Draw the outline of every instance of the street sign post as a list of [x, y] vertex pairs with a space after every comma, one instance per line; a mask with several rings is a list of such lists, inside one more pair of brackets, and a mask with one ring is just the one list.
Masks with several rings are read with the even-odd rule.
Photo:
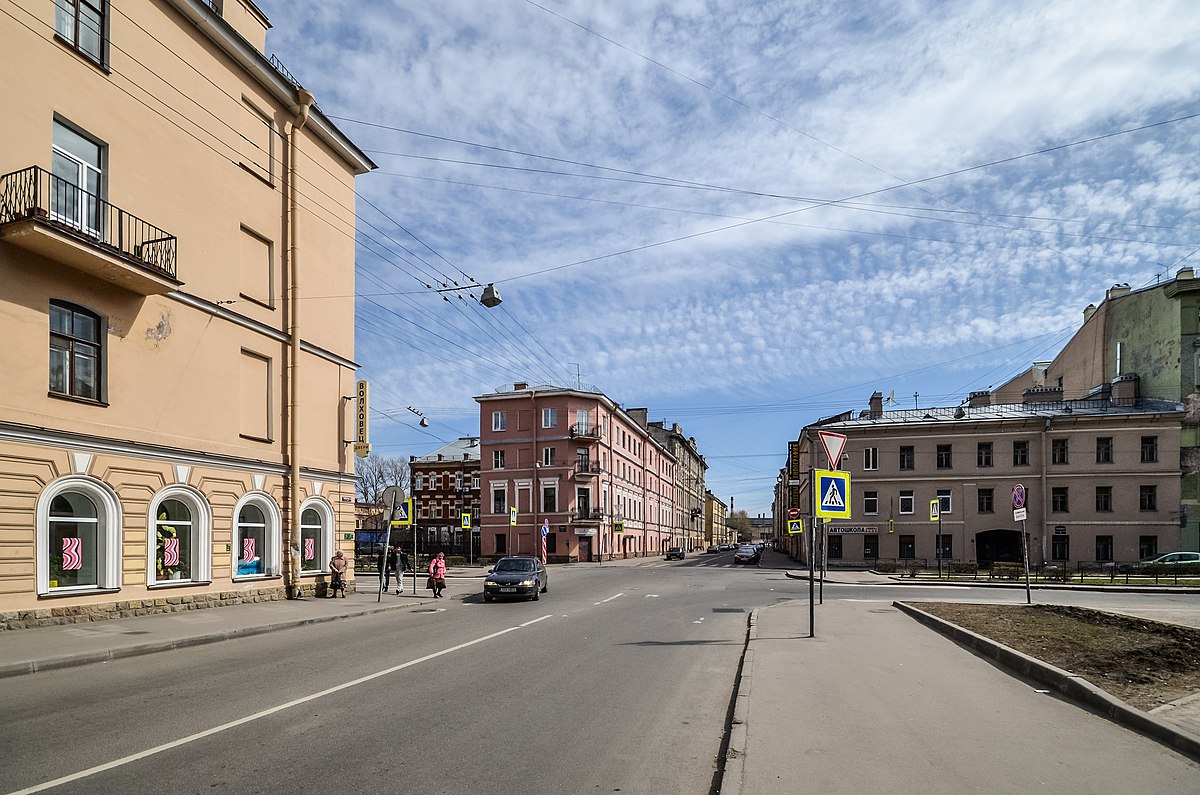
[[803, 534], [803, 519], [788, 519], [788, 533], [792, 535]]
[[841, 455], [847, 440], [847, 435], [818, 430], [818, 436], [825, 450], [828, 460], [830, 469], [836, 470], [840, 470]]
[[1017, 483], [1012, 490], [1012, 503], [1015, 521], [1021, 521], [1021, 544], [1025, 576], [1027, 604], [1032, 604], [1027, 539], [1025, 524], [1027, 511], [1027, 492], [1023, 484]]

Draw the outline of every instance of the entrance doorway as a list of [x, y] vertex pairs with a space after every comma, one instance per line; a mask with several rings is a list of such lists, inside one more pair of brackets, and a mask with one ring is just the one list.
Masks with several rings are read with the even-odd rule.
[[986, 567], [995, 562], [1022, 562], [1021, 539], [1020, 530], [995, 529], [978, 533], [976, 537], [976, 556], [980, 566]]

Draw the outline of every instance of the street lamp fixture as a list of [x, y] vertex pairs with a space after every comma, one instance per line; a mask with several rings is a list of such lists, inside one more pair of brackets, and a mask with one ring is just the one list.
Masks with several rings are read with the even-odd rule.
[[418, 410], [413, 407], [409, 406], [407, 410], [416, 415], [420, 417], [419, 424], [420, 427], [425, 428], [429, 427], [429, 423], [428, 419], [424, 416], [422, 412]]
[[[488, 283], [483, 289], [481, 296], [478, 300], [486, 307], [490, 308], [494, 308], [502, 303], [502, 299], [498, 291], [494, 286], [494, 283]], [[477, 283], [468, 285], [451, 287], [444, 287], [439, 289], [435, 289], [434, 292], [442, 294], [453, 292], [457, 292], [480, 289], [480, 285]], [[448, 297], [443, 295], [444, 300], [449, 301]], [[425, 285], [429, 288], [433, 285]]]

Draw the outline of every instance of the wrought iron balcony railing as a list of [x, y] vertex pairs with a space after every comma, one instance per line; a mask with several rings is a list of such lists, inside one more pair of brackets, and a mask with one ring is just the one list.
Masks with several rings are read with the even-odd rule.
[[602, 471], [599, 462], [593, 461], [577, 461], [575, 468], [577, 475], [582, 476], [598, 476]]
[[78, 186], [37, 166], [30, 167], [0, 176], [0, 225], [30, 220], [58, 229], [123, 260], [160, 276], [175, 280], [177, 243], [176, 237], [82, 189]]
[[570, 426], [569, 435], [574, 438], [581, 438], [598, 439], [602, 437], [602, 433], [599, 425], [594, 423], [576, 423]]

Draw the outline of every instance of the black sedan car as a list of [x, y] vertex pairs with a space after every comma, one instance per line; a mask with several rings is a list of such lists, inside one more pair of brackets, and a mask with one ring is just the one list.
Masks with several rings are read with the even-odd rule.
[[666, 560], [684, 560], [685, 556], [684, 548], [680, 547], [672, 547], [667, 550], [665, 557]]
[[541, 593], [548, 593], [548, 571], [539, 559], [525, 556], [502, 557], [489, 572], [484, 582], [483, 599], [487, 603], [498, 597], [513, 596], [527, 597], [535, 601], [539, 599]]
[[760, 559], [761, 553], [757, 546], [746, 544], [737, 547], [734, 554], [733, 562], [736, 564], [740, 563], [751, 564], [758, 564]]

